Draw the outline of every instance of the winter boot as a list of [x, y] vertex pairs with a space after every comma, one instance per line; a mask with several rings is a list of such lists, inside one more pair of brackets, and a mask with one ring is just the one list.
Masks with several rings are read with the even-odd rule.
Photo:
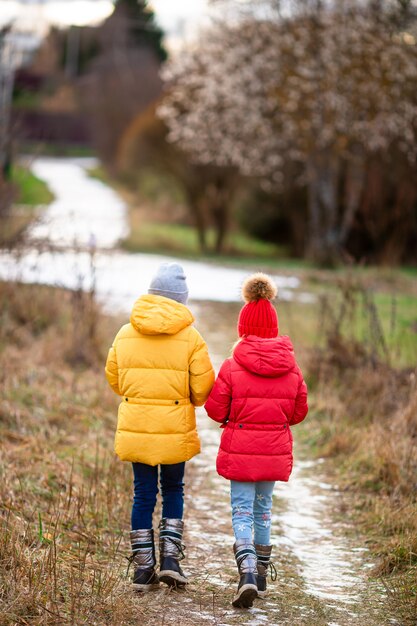
[[236, 561], [240, 575], [240, 579], [236, 595], [231, 604], [237, 608], [250, 608], [253, 604], [253, 600], [258, 596], [257, 587], [257, 567], [256, 552], [252, 541], [247, 539], [237, 539], [233, 547]]
[[154, 536], [152, 529], [138, 529], [130, 532], [132, 551], [132, 555], [129, 560], [134, 566], [133, 587], [135, 591], [146, 592], [159, 587], [159, 580], [155, 570], [156, 561], [155, 556]]
[[183, 587], [188, 581], [178, 562], [184, 558], [184, 545], [182, 544], [183, 526], [183, 521], [180, 519], [173, 519], [163, 518], [160, 523], [159, 548], [160, 546], [160, 565], [159, 580], [171, 587]]
[[270, 559], [271, 555], [272, 547], [271, 545], [267, 545], [255, 544], [255, 548], [257, 557], [257, 578], [258, 596], [262, 598], [267, 595], [267, 580], [268, 566], [271, 571], [271, 580], [276, 580], [277, 576], [275, 567]]

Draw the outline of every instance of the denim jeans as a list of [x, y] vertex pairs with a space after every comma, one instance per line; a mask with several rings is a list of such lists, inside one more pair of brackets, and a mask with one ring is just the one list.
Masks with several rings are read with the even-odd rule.
[[134, 494], [131, 519], [131, 524], [132, 530], [144, 529], [148, 529], [152, 528], [152, 518], [156, 502], [158, 491], [158, 470], [160, 466], [160, 484], [162, 496], [162, 517], [174, 519], [182, 519], [183, 513], [183, 496], [184, 484], [183, 480], [185, 467], [185, 462], [169, 465], [152, 466], [141, 463], [132, 463], [134, 478]]
[[232, 481], [231, 480], [231, 487], [232, 524], [236, 539], [248, 539], [252, 540], [252, 531], [254, 528], [254, 543], [265, 545], [270, 545], [272, 495], [275, 483], [272, 481], [248, 482]]

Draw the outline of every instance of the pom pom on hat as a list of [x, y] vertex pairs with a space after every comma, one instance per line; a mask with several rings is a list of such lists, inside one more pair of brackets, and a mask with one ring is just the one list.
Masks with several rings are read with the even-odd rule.
[[254, 335], [264, 338], [275, 338], [278, 334], [278, 316], [271, 302], [277, 295], [277, 287], [270, 277], [262, 273], [256, 273], [245, 280], [242, 286], [242, 296], [246, 303], [242, 308], [239, 315], [238, 324], [238, 333], [240, 337], [250, 335]]
[[247, 302], [257, 301], [263, 299], [270, 301], [276, 297], [277, 293], [277, 287], [270, 277], [262, 273], [256, 273], [245, 280], [242, 286], [242, 297]]

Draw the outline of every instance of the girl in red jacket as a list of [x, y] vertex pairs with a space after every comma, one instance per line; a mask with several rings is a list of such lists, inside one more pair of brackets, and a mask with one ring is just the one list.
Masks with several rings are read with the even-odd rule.
[[291, 426], [302, 421], [308, 412], [307, 399], [307, 388], [295, 359], [292, 343], [287, 336], [278, 336], [278, 320], [276, 311], [271, 303], [278, 291], [269, 276], [259, 273], [248, 278], [242, 286], [242, 295], [246, 303], [241, 310], [238, 322], [239, 341], [235, 347], [232, 356], [223, 363], [205, 407], [209, 416], [221, 424], [223, 431], [216, 464], [218, 473], [231, 481], [232, 524], [235, 536], [234, 552], [240, 576], [239, 586], [232, 606], [246, 608], [252, 606], [254, 597], [266, 595], [266, 577], [271, 555], [270, 534], [272, 495], [275, 481], [288, 481], [293, 466]]

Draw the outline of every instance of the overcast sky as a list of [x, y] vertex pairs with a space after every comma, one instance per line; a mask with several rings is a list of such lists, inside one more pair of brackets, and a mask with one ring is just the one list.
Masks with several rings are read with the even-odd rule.
[[[111, 0], [0, 0], [0, 25], [13, 19], [18, 27], [43, 33], [48, 23], [63, 25], [76, 24], [80, 25], [98, 23], [111, 13], [113, 6]], [[155, 10], [159, 22], [169, 37], [173, 38], [179, 35], [187, 36], [203, 19], [207, 11], [207, 0], [152, 0], [151, 4]]]

